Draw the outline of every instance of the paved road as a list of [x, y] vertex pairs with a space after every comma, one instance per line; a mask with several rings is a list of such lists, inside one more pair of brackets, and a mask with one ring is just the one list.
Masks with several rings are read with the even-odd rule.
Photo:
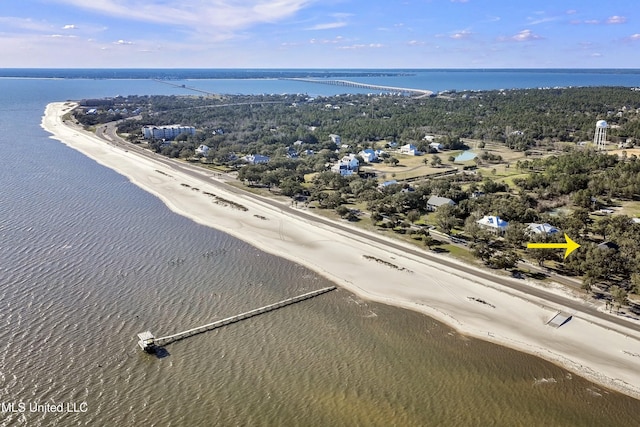
[[640, 332], [640, 325], [627, 319], [599, 311], [594, 308], [561, 295], [555, 294], [514, 279], [500, 277], [480, 269], [447, 260], [424, 251], [409, 248], [404, 245], [390, 241], [362, 231], [356, 228], [341, 224], [291, 207], [279, 201], [257, 195], [228, 184], [205, 174], [203, 170], [157, 154], [143, 148], [127, 142], [118, 137], [115, 132], [115, 124], [111, 123], [99, 127], [96, 132], [97, 135], [113, 144], [138, 153], [153, 161], [190, 176], [196, 179], [203, 180], [221, 189], [248, 197], [282, 211], [289, 215], [296, 216], [309, 222], [321, 224], [370, 242], [374, 244], [410, 254], [414, 257], [477, 277], [564, 307], [574, 315], [581, 313], [592, 316], [597, 319], [605, 320], [630, 329]]

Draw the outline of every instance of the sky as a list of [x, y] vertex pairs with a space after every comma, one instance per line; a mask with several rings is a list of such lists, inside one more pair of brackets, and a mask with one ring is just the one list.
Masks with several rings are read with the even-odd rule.
[[640, 0], [259, 0], [0, 0], [0, 68], [378, 68], [640, 68]]

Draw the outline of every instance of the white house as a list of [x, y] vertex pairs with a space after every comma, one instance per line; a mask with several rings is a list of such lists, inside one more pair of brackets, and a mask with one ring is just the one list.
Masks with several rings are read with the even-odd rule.
[[207, 145], [201, 144], [197, 149], [196, 147], [195, 154], [198, 155], [207, 156], [208, 153], [210, 149]]
[[558, 233], [559, 229], [547, 223], [540, 224], [534, 223], [529, 223], [527, 229], [527, 233], [532, 234], [545, 235]]
[[497, 216], [486, 216], [481, 219], [477, 221], [477, 224], [483, 228], [490, 230], [499, 234], [504, 233], [509, 223], [501, 219]]
[[338, 135], [334, 134], [330, 134], [329, 136], [332, 142], [336, 144], [336, 145], [340, 145], [341, 143], [341, 137]]
[[419, 152], [416, 147], [412, 144], [407, 144], [400, 147], [400, 153], [414, 156], [419, 154]]
[[376, 152], [372, 149], [369, 149], [371, 148], [360, 151], [358, 154], [362, 157], [365, 162], [369, 163], [373, 162], [377, 160], [377, 156]]
[[442, 151], [444, 148], [443, 144], [442, 144], [438, 142], [431, 142], [429, 145], [430, 149], [432, 149], [438, 151]]
[[359, 161], [354, 154], [350, 154], [345, 156], [336, 164], [331, 167], [331, 172], [338, 173], [343, 176], [350, 176], [357, 172], [359, 168]]
[[242, 159], [248, 163], [253, 165], [258, 164], [265, 164], [269, 162], [270, 158], [267, 156], [265, 156], [257, 154], [251, 154], [243, 157]]

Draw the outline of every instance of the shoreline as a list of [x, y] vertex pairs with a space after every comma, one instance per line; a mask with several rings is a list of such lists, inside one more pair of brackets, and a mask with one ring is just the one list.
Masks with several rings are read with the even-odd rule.
[[[41, 125], [56, 139], [127, 178], [135, 185], [159, 198], [174, 212], [198, 223], [227, 233], [264, 251], [303, 265], [362, 298], [420, 312], [450, 326], [460, 333], [540, 357], [605, 387], [640, 399], [640, 332], [593, 317], [492, 282], [354, 235], [349, 235], [347, 231], [288, 214], [273, 204], [266, 204], [260, 197], [231, 191], [216, 184], [214, 174], [172, 160], [156, 158], [114, 146], [88, 132], [65, 125], [61, 117], [76, 106], [72, 102], [48, 104]], [[546, 324], [560, 310], [574, 315], [571, 321], [557, 329]], [[247, 212], [221, 202], [216, 204], [211, 194], [247, 207]]]

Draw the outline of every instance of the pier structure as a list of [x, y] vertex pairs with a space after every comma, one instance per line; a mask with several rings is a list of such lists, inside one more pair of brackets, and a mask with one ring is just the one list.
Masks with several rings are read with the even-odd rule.
[[156, 348], [182, 339], [208, 331], [237, 322], [290, 305], [312, 298], [331, 291], [335, 290], [337, 286], [332, 286], [313, 291], [272, 304], [258, 308], [204, 325], [170, 335], [156, 338], [149, 330], [138, 334], [139, 339], [138, 344], [143, 350], [149, 353], [155, 352]]
[[405, 94], [410, 94], [419, 97], [426, 97], [434, 95], [433, 91], [423, 89], [407, 88], [387, 86], [369, 84], [356, 82], [345, 80], [327, 80], [300, 78], [286, 78], [285, 80], [299, 81], [309, 83], [315, 83], [339, 86], [377, 90], [387, 92], [395, 92]]

